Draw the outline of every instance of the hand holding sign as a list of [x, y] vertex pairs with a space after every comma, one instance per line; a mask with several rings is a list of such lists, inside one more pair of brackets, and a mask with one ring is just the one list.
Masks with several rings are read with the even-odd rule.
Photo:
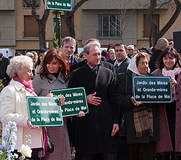
[[[81, 87], [79, 88], [67, 88], [59, 90], [51, 90], [51, 92], [58, 103], [60, 102], [62, 107], [61, 108], [63, 112], [62, 114], [63, 116], [64, 117], [78, 115], [76, 116], [80, 117], [84, 116], [84, 114], [88, 113], [88, 107], [86, 97], [85, 89]], [[82, 111], [84, 112], [81, 112]]]
[[[59, 102], [58, 102], [60, 106], [63, 106], [65, 102], [65, 97], [63, 95], [59, 95]], [[53, 97], [53, 93], [48, 93], [47, 97]]]
[[173, 88], [177, 85], [177, 81], [175, 79], [171, 79], [171, 87]]
[[65, 103], [65, 97], [62, 95], [60, 95], [59, 98], [59, 102], [60, 106], [63, 106]]
[[143, 102], [137, 101], [136, 100], [134, 97], [131, 97], [131, 103], [136, 107], [140, 106], [142, 103]]
[[78, 115], [78, 117], [84, 117], [85, 116], [85, 112], [81, 111], [80, 111]]

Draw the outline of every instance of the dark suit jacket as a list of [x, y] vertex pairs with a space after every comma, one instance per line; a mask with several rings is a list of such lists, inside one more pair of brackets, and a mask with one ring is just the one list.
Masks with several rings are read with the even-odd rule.
[[[116, 73], [119, 74], [126, 73], [128, 65], [129, 65], [130, 59], [126, 58], [117, 68], [115, 68]], [[114, 67], [115, 67], [115, 66], [114, 65]]]
[[80, 117], [74, 117], [75, 127], [75, 143], [77, 152], [81, 154], [107, 153], [115, 151], [115, 138], [111, 137], [111, 133], [113, 125], [113, 123], [117, 122], [118, 118], [118, 109], [115, 103], [117, 101], [113, 98], [116, 98], [114, 76], [112, 71], [106, 68], [99, 65], [96, 74], [87, 64], [72, 72], [69, 83], [69, 87], [84, 87], [87, 95], [91, 94], [95, 92], [97, 96], [101, 97], [102, 101], [101, 105], [97, 106], [89, 105], [89, 113], [84, 117], [78, 118]]

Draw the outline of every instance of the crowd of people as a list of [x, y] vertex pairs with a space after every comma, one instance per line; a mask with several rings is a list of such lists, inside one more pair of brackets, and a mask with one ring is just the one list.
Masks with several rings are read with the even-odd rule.
[[[181, 160], [181, 115], [181, 60], [180, 55], [169, 42], [166, 38], [160, 38], [155, 45], [150, 49], [143, 48], [138, 50], [134, 45], [126, 45], [119, 43], [112, 45], [106, 50], [101, 51], [101, 45], [98, 39], [91, 39], [87, 40], [81, 53], [75, 53], [76, 47], [76, 40], [71, 37], [65, 37], [62, 41], [61, 48], [55, 49], [56, 48], [49, 49], [38, 54], [34, 52], [28, 52], [24, 55], [17, 55], [9, 60], [0, 54], [0, 91], [0, 117], [3, 127], [10, 121], [15, 121], [18, 129], [17, 136], [16, 152], [17, 154], [22, 144], [28, 145], [33, 149], [31, 160], [130, 160]], [[49, 91], [53, 89], [75, 88], [76, 87], [85, 87], [86, 95], [89, 111], [87, 114], [81, 113], [76, 116], [68, 117], [64, 118], [64, 125], [60, 127], [36, 127], [32, 125], [28, 118], [28, 113], [26, 103], [26, 96], [52, 96]], [[136, 76], [169, 76], [173, 99], [170, 103], [144, 103], [137, 101], [133, 95], [133, 78]], [[46, 148], [47, 144], [47, 134], [54, 145], [54, 149], [53, 153], [49, 153]], [[60, 96], [59, 100], [63, 107], [64, 100]]]

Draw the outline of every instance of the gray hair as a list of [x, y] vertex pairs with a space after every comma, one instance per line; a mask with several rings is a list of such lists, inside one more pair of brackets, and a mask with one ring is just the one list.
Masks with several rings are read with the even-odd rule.
[[61, 43], [61, 47], [62, 46], [66, 43], [71, 42], [75, 44], [76, 46], [76, 41], [73, 37], [67, 36], [68, 37], [64, 37]]
[[90, 38], [92, 39], [89, 39], [85, 42], [85, 46], [89, 44], [90, 43], [94, 43], [98, 45], [100, 49], [101, 47], [101, 45], [99, 40], [94, 38]]
[[93, 47], [98, 47], [100, 50], [100, 48], [99, 44], [92, 42], [94, 43], [90, 42], [92, 43], [88, 43], [88, 44], [84, 46], [84, 48], [83, 52], [89, 54], [90, 48]]
[[21, 55], [20, 56], [16, 56], [11, 59], [10, 62], [10, 63], [7, 68], [6, 73], [10, 76], [8, 77], [12, 78], [16, 75], [18, 71], [24, 68], [33, 69], [33, 62], [31, 58], [27, 56]]

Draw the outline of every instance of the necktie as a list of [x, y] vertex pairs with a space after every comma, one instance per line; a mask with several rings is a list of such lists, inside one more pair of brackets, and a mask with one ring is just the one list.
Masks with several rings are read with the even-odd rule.
[[117, 72], [118, 74], [118, 69], [119, 67], [117, 63], [114, 67], [115, 67], [116, 74]]

